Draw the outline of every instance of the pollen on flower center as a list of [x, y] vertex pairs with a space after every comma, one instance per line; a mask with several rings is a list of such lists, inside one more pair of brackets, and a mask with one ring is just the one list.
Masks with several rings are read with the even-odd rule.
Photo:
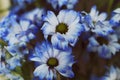
[[108, 45], [109, 41], [108, 43], [108, 40], [102, 37], [98, 37], [97, 40], [101, 46], [102, 45], [104, 44]]
[[62, 23], [61, 22], [58, 26], [57, 24], [56, 31], [57, 32], [58, 32], [62, 34], [65, 34], [68, 30], [68, 26], [66, 24]]
[[47, 64], [50, 68], [54, 68], [54, 67], [58, 66], [59, 63], [57, 59], [52, 57], [48, 59]]

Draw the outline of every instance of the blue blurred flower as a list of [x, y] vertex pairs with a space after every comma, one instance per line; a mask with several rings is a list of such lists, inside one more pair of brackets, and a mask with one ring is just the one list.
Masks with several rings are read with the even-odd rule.
[[36, 0], [12, 0], [14, 4], [24, 7], [22, 6], [25, 6], [25, 4], [30, 4]]
[[117, 51], [118, 52], [120, 49], [120, 44], [118, 42], [117, 36], [115, 35], [109, 35], [102, 37], [104, 36], [100, 36], [96, 35], [98, 36], [93, 36], [89, 38], [89, 43], [87, 49], [89, 52], [98, 52], [98, 54], [100, 57], [107, 58], [111, 58], [113, 54], [114, 55], [115, 55]]
[[20, 51], [20, 47], [23, 45], [20, 45], [16, 44], [18, 45], [14, 45], [6, 46], [5, 48], [9, 53], [11, 56], [10, 58], [6, 60], [6, 64], [7, 63], [9, 67], [7, 67], [11, 70], [15, 69], [17, 66], [21, 66], [21, 60], [23, 60], [23, 57], [25, 53], [24, 52], [23, 54], [24, 50]]
[[4, 74], [8, 72], [8, 70], [6, 70], [5, 57], [5, 49], [1, 48], [1, 45], [0, 47], [0, 74]]
[[110, 66], [110, 68], [108, 68], [109, 71], [105, 73], [105, 75], [101, 77], [95, 76], [97, 75], [92, 75], [90, 80], [120, 80], [120, 75], [119, 77], [120, 73], [120, 69], [115, 67], [113, 66], [114, 65]]
[[112, 19], [111, 17], [110, 24], [112, 24], [114, 26], [120, 26], [120, 8], [115, 9], [112, 13], [113, 13]]
[[69, 45], [74, 46], [78, 39], [78, 36], [82, 33], [80, 32], [84, 31], [84, 26], [78, 22], [80, 21], [79, 13], [76, 12], [72, 10], [61, 10], [57, 16], [51, 11], [48, 11], [47, 16], [44, 18], [45, 22], [43, 25], [41, 29], [43, 32], [45, 39], [47, 39], [50, 34], [52, 36], [51, 39], [52, 44], [57, 48], [64, 49], [68, 47], [68, 44], [71, 44]]
[[53, 78], [55, 79], [57, 75], [57, 72], [66, 77], [70, 77], [70, 78], [74, 77], [74, 73], [72, 71], [72, 65], [73, 65], [75, 61], [74, 62], [74, 58], [71, 53], [71, 50], [65, 51], [58, 50], [53, 47], [48, 42], [44, 42], [41, 44], [37, 44], [37, 47], [36, 45], [34, 53], [31, 53], [34, 55], [30, 57], [30, 60], [39, 63], [39, 64], [35, 70], [34, 69], [34, 74], [35, 76], [39, 76], [40, 80], [46, 79], [49, 80], [53, 80]]
[[109, 72], [106, 73], [105, 76], [103, 76], [101, 80], [120, 80], [120, 75], [119, 77], [120, 73], [120, 69], [116, 67], [112, 66], [109, 68]]
[[104, 12], [100, 14], [99, 15], [99, 11], [97, 11], [96, 6], [93, 6], [91, 9], [90, 13], [82, 12], [86, 15], [83, 17], [83, 21], [86, 31], [90, 30], [91, 31], [99, 35], [104, 35], [102, 36], [107, 35], [108, 35], [108, 34], [113, 32], [115, 30], [112, 29], [112, 25], [110, 25], [108, 20], [106, 20], [107, 16], [108, 15]]
[[41, 25], [43, 22], [43, 15], [45, 15], [45, 10], [43, 9], [36, 8], [31, 11], [27, 12], [20, 17], [23, 19], [31, 20], [33, 23], [37, 23], [39, 27], [40, 25], [41, 27]]
[[[20, 43], [23, 42], [30, 42], [28, 41], [32, 39], [36, 37], [35, 36], [34, 34], [36, 33], [36, 26], [29, 21], [30, 20], [25, 20], [23, 19], [19, 20], [19, 18], [17, 16], [13, 15], [9, 16], [11, 17], [10, 20], [8, 17], [8, 21], [9, 19], [8, 23], [7, 22], [7, 21], [3, 22], [5, 25], [7, 26], [5, 26], [8, 32], [4, 39], [4, 40], [8, 41], [8, 43], [13, 45], [14, 44]], [[9, 23], [9, 25], [7, 25], [5, 24], [8, 24]], [[18, 18], [19, 21], [17, 21]]]
[[68, 9], [72, 9], [74, 6], [78, 1], [79, 0], [47, 0], [47, 2], [51, 4], [54, 9], [61, 8], [62, 6], [66, 6]]

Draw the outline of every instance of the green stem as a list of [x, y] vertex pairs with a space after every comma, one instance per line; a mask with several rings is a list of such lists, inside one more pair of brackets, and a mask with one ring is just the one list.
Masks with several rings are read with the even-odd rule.
[[110, 13], [112, 6], [114, 0], [110, 0], [108, 4], [108, 7], [107, 12]]

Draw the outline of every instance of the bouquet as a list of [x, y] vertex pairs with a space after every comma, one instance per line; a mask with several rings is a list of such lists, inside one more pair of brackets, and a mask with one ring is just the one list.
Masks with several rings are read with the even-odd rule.
[[120, 80], [120, 62], [119, 64], [120, 56], [120, 7], [113, 8], [111, 7], [114, 2], [113, 0], [110, 0], [109, 7], [106, 12], [98, 11], [97, 7], [101, 8], [95, 4], [89, 7], [89, 11], [85, 11], [88, 9], [79, 10], [80, 5], [78, 4], [82, 3], [82, 0], [10, 0], [11, 5], [9, 9], [9, 13], [1, 19], [0, 24], [0, 80]]

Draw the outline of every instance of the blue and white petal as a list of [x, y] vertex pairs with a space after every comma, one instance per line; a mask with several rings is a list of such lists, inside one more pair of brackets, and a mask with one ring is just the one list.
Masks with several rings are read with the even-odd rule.
[[[48, 13], [46, 17], [44, 18], [45, 22], [42, 27], [41, 29], [43, 32], [45, 39], [47, 39], [50, 34], [52, 38], [51, 39], [52, 44], [56, 46], [60, 49], [62, 48], [63, 49], [70, 44], [72, 46], [74, 46], [78, 39], [78, 37], [81, 33], [82, 32], [84, 31], [84, 25], [80, 24], [79, 22], [80, 20], [79, 13], [73, 10], [61, 10], [57, 16], [51, 11], [48, 11]], [[60, 27], [62, 27], [58, 25], [64, 25], [62, 26], [65, 31], [66, 32], [61, 33], [63, 32], [59, 32], [59, 30], [57, 31], [58, 26]], [[61, 45], [60, 42], [64, 43]], [[55, 40], [55, 44], [54, 42]]]
[[[44, 42], [40, 44], [37, 44], [34, 51], [33, 52], [31, 57], [30, 58], [31, 61], [36, 61], [34, 62], [38, 63], [38, 65], [34, 71], [34, 75], [39, 77], [40, 80], [44, 79], [51, 80], [54, 78], [55, 79], [56, 79], [57, 73], [57, 72], [66, 77], [70, 77], [70, 78], [74, 77], [74, 73], [72, 71], [72, 65], [75, 63], [74, 58], [71, 53], [71, 50], [62, 51], [62, 50], [55, 49], [51, 44], [47, 42]], [[49, 65], [52, 64], [48, 61], [52, 58], [54, 61], [55, 59], [55, 63], [53, 65]], [[58, 61], [56, 64], [56, 59]]]

